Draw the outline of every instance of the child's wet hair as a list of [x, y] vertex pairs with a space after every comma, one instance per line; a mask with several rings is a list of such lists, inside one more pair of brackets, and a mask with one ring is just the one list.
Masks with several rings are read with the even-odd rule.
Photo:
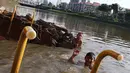
[[85, 57], [89, 56], [93, 58], [92, 59], [96, 60], [95, 59], [95, 54], [92, 52], [88, 52]]

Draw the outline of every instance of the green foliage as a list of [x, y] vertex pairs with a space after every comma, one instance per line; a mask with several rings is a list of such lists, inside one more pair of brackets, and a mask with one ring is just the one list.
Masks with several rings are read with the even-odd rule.
[[130, 17], [130, 12], [125, 14], [127, 15], [126, 16]]
[[118, 18], [114, 18], [114, 22], [118, 22]]
[[105, 12], [107, 12], [111, 10], [111, 7], [109, 5], [105, 4], [101, 4], [98, 8], [98, 10]]
[[118, 13], [118, 11], [119, 5], [117, 4], [112, 4], [111, 7], [113, 9], [114, 13]]
[[52, 7], [53, 5], [50, 1], [48, 4], [49, 7]]
[[130, 22], [130, 12], [128, 13], [126, 13], [125, 16], [126, 20], [129, 20]]
[[113, 9], [114, 13], [118, 13], [119, 9], [119, 5], [117, 3], [115, 4], [109, 5], [105, 4], [101, 4], [98, 8], [98, 10], [105, 12], [107, 12]]

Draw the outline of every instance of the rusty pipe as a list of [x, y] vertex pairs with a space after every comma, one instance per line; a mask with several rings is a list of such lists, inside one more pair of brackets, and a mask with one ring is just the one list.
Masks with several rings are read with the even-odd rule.
[[27, 44], [27, 40], [30, 39], [31, 40], [35, 38], [36, 37], [36, 33], [33, 29], [32, 27], [28, 26], [24, 27], [24, 28], [20, 36], [20, 39], [19, 39], [17, 47], [15, 56], [13, 64], [11, 71], [11, 73], [19, 73], [19, 71], [22, 60], [24, 54], [25, 48]]
[[12, 22], [13, 20], [17, 9], [17, 5], [16, 4], [12, 14], [10, 21], [10, 23], [7, 34], [8, 36], [11, 30], [12, 24]]
[[35, 12], [36, 14], [36, 9], [34, 8], [33, 16], [32, 17], [31, 26], [32, 26], [34, 22]]
[[109, 56], [110, 56], [119, 61], [123, 59], [123, 56], [120, 54], [112, 50], [105, 50], [103, 51], [98, 55], [96, 60], [95, 61], [94, 65], [90, 73], [97, 73], [97, 71], [101, 62], [104, 57]]

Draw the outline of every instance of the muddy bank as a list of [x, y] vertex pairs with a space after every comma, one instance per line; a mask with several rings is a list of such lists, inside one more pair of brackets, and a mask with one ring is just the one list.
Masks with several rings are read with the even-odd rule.
[[[37, 34], [37, 38], [31, 41], [28, 42], [44, 45], [51, 46], [59, 47], [70, 48], [70, 49], [73, 48], [74, 43], [73, 42], [74, 37], [73, 36], [67, 29], [56, 25], [56, 24], [50, 22], [46, 22], [46, 21], [40, 19], [40, 20], [33, 21], [35, 22], [32, 25], [32, 26], [36, 32]], [[31, 14], [27, 14], [26, 16], [20, 16], [16, 14], [15, 14], [14, 18], [12, 22], [11, 30], [10, 30], [8, 35], [7, 31], [8, 32], [11, 21], [10, 21], [12, 14], [11, 12], [4, 11], [4, 12], [0, 14], [0, 35], [6, 37], [4, 38], [9, 39], [18, 40], [21, 32], [24, 27], [27, 26], [31, 26], [32, 16]]]

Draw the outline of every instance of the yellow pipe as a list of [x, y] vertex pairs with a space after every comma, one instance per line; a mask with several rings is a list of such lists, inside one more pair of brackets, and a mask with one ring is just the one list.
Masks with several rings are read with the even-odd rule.
[[123, 56], [118, 53], [115, 52], [111, 50], [106, 50], [102, 52], [98, 55], [98, 56], [91, 71], [90, 73], [97, 73], [97, 71], [101, 62], [104, 57], [109, 56], [113, 57], [114, 58], [119, 61], [123, 59]]
[[11, 29], [12, 23], [13, 20], [16, 12], [17, 6], [16, 4], [13, 12], [12, 15], [12, 16], [10, 20], [10, 23], [9, 28], [7, 34], [8, 36], [9, 34]]
[[15, 7], [11, 18], [11, 22], [12, 22], [15, 14], [16, 13], [17, 5], [15, 5]]
[[27, 44], [27, 40], [30, 39], [34, 39], [36, 37], [36, 33], [33, 29], [32, 27], [28, 26], [26, 26], [23, 30], [20, 36], [20, 39], [19, 39], [17, 47], [15, 56], [12, 68], [11, 73], [19, 73], [19, 71], [22, 60], [24, 54], [25, 48]]
[[35, 9], [34, 7], [33, 17], [32, 15], [31, 27], [34, 22], [35, 12], [36, 14]]

